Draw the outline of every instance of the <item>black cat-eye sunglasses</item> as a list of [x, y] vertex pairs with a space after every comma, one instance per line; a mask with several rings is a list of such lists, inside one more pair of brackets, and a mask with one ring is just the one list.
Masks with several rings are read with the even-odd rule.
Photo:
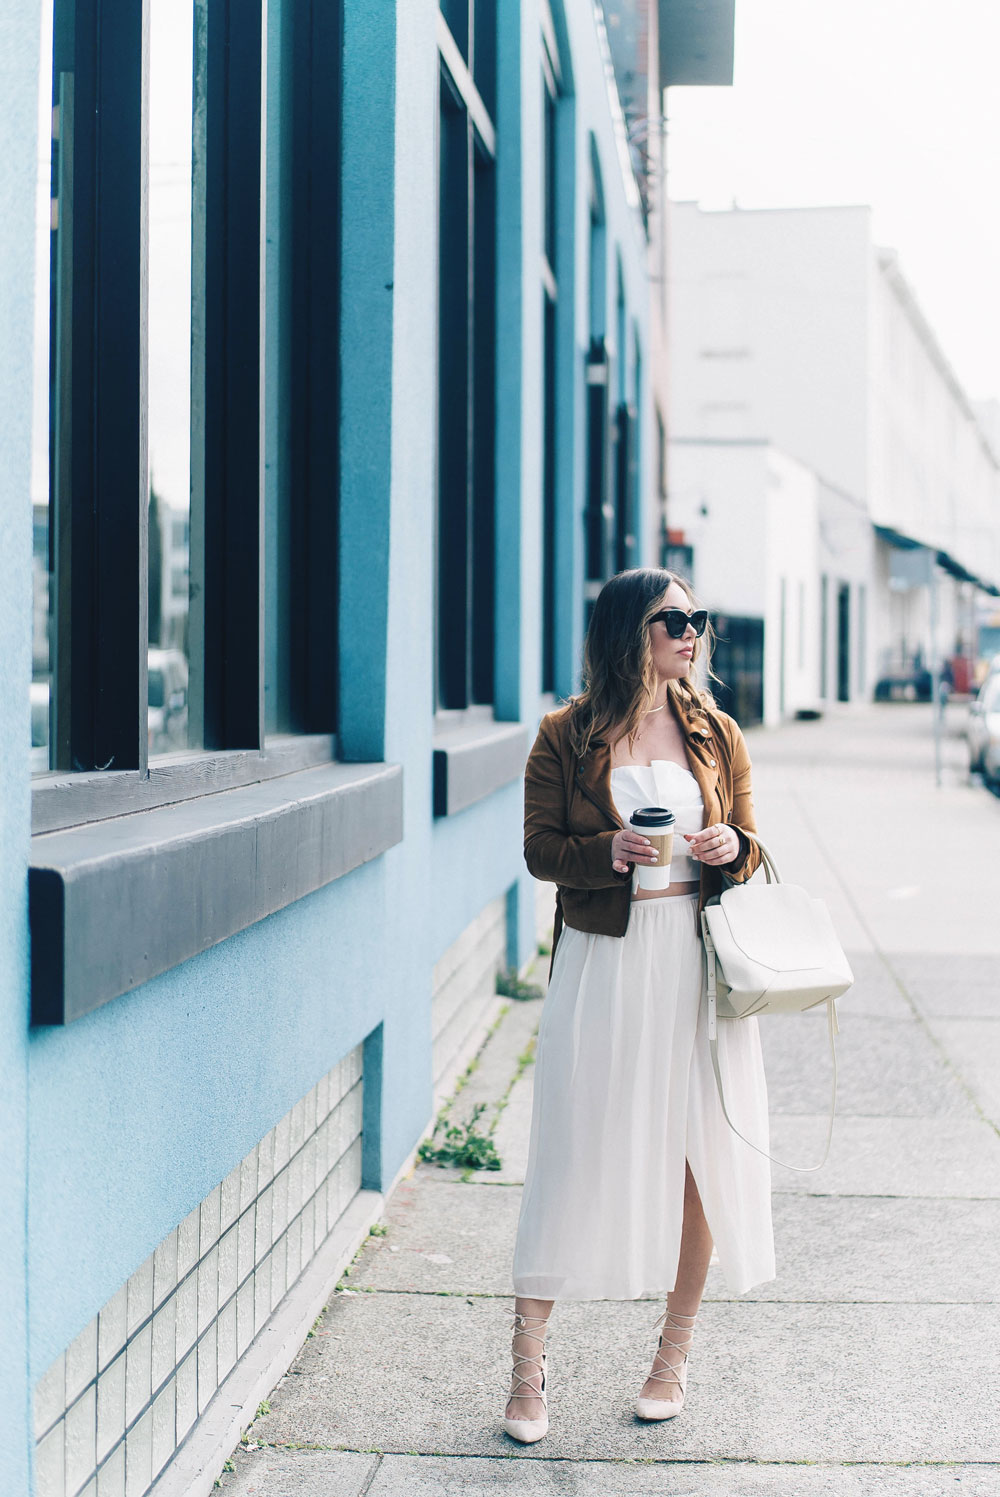
[[697, 637], [703, 635], [707, 625], [708, 610], [700, 609], [688, 614], [677, 608], [669, 608], [653, 615], [649, 622], [662, 621], [669, 636], [674, 639], [682, 638], [689, 624]]

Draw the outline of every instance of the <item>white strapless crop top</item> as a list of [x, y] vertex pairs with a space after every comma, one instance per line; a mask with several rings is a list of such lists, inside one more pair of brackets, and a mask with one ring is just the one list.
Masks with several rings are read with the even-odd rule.
[[[692, 773], [673, 761], [655, 760], [649, 765], [625, 765], [611, 768], [612, 797], [623, 822], [627, 827], [632, 812], [643, 807], [654, 805], [669, 808], [675, 814], [675, 833], [671, 862], [671, 883], [698, 882], [702, 865], [689, 857], [682, 833], [698, 832], [703, 828], [704, 806], [698, 782]], [[633, 888], [637, 886], [638, 872], [633, 873]]]

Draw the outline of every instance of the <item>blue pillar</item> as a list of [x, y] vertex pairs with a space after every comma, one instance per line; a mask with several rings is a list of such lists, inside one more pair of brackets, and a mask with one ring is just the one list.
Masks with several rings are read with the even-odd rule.
[[[396, 7], [381, 0], [354, 0], [344, 7], [342, 185], [339, 654], [340, 658], [339, 754], [352, 762], [384, 758], [393, 388], [395, 132], [396, 115]], [[337, 500], [332, 479], [330, 502]]]
[[27, 1355], [28, 1269], [26, 1259], [29, 968], [26, 889], [30, 820], [30, 713], [27, 684], [31, 676], [32, 608], [32, 540], [31, 481], [35, 216], [42, 19], [38, 0], [7, 0], [0, 13], [0, 146], [5, 166], [0, 182], [0, 342], [0, 551], [3, 560], [3, 585], [0, 589], [0, 828], [0, 1053], [3, 1057], [3, 1084], [0, 1088], [0, 1137], [5, 1142], [0, 1184], [0, 1399], [8, 1427], [0, 1447], [0, 1491], [17, 1495], [29, 1490], [33, 1442], [30, 1376]]

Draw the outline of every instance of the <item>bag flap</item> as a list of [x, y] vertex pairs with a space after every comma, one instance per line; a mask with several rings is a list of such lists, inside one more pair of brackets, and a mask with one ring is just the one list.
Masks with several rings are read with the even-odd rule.
[[723, 892], [717, 905], [707, 907], [705, 912], [710, 930], [722, 957], [725, 947], [733, 945], [750, 961], [775, 971], [812, 970], [829, 966], [840, 968], [847, 965], [825, 906], [800, 886], [783, 883], [731, 888]]

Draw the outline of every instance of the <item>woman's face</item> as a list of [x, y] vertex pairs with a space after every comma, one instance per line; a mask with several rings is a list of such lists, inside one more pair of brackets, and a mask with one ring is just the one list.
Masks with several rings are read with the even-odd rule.
[[[694, 631], [689, 624], [680, 639], [671, 638], [662, 619], [649, 624], [652, 656], [654, 667], [660, 680], [676, 680], [685, 676], [689, 668], [696, 640]], [[684, 590], [674, 581], [660, 599], [657, 611], [672, 608], [680, 609], [686, 614], [693, 612], [693, 605]]]

